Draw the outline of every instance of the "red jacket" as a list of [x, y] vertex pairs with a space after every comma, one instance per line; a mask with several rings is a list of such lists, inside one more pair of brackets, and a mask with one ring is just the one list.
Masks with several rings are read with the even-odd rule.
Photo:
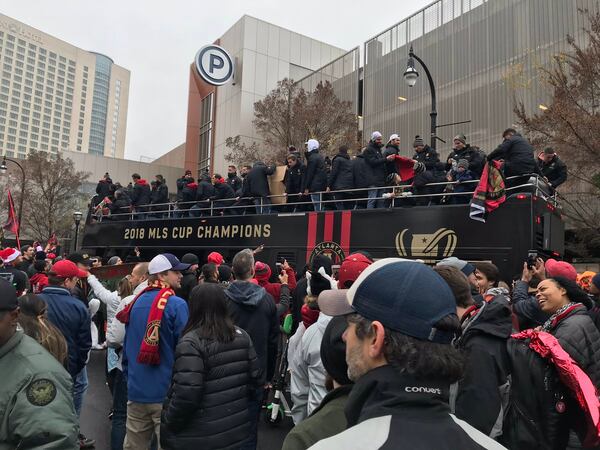
[[39, 294], [44, 288], [49, 285], [48, 276], [44, 273], [37, 273], [30, 278], [30, 282], [32, 289], [33, 294]]

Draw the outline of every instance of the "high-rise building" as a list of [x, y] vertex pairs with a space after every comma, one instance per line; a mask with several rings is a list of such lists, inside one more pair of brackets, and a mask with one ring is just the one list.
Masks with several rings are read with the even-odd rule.
[[30, 151], [44, 151], [54, 153], [61, 151], [71, 151], [124, 159], [130, 72], [114, 63], [112, 59], [102, 54], [86, 51], [4, 15], [0, 14], [0, 148], [3, 156], [24, 158]]

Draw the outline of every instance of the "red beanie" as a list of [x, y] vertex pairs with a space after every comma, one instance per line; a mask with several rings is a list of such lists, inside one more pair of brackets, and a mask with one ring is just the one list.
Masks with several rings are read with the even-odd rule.
[[223, 257], [220, 253], [216, 252], [212, 252], [208, 255], [207, 260], [208, 263], [213, 263], [218, 266], [220, 266], [224, 261]]

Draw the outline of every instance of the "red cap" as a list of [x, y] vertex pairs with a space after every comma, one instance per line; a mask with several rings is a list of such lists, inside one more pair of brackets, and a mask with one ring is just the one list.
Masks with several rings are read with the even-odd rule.
[[86, 278], [88, 274], [82, 270], [79, 269], [76, 264], [71, 261], [67, 260], [62, 260], [55, 263], [51, 268], [50, 273], [55, 276], [62, 278], [74, 278], [72, 277]]
[[566, 278], [575, 282], [577, 281], [577, 272], [575, 268], [570, 264], [564, 261], [558, 261], [551, 258], [546, 261], [545, 265], [546, 275], [549, 277], [562, 277]]
[[348, 289], [351, 285], [366, 268], [374, 262], [361, 253], [355, 253], [348, 256], [341, 264], [338, 274], [338, 289]]
[[212, 252], [208, 255], [207, 260], [207, 262], [216, 264], [218, 266], [222, 264], [224, 260], [222, 255], [220, 253], [216, 252]]

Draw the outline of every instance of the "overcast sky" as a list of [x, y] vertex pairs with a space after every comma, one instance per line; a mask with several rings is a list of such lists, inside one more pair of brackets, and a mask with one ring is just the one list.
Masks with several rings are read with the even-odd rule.
[[351, 49], [430, 3], [432, 0], [414, 0], [403, 2], [396, 0], [371, 0], [367, 2], [320, 0], [222, 0], [218, 1], [150, 0], [105, 0], [101, 2], [74, 0], [2, 0], [0, 12], [81, 48], [107, 54], [118, 64], [131, 71], [127, 134], [125, 155], [127, 159], [156, 158], [185, 141], [189, 66], [198, 48], [217, 39], [243, 15], [247, 14], [291, 30], [345, 49]]

